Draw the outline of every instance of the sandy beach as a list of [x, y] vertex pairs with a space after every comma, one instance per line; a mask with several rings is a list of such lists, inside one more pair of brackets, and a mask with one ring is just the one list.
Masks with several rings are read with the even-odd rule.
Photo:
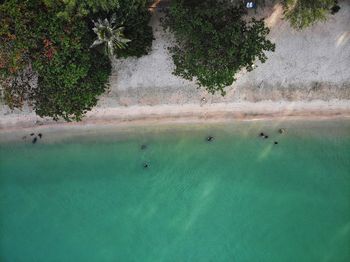
[[159, 124], [173, 122], [208, 122], [238, 120], [304, 118], [350, 118], [350, 32], [348, 26], [350, 22], [350, 4], [346, 1], [340, 1], [341, 9], [336, 16], [331, 16], [327, 22], [318, 24], [301, 32], [291, 29], [288, 23], [282, 19], [281, 6], [272, 3], [250, 15], [264, 18], [271, 31], [269, 36], [276, 44], [276, 52], [267, 54], [269, 59], [263, 64], [257, 64], [257, 68], [251, 72], [241, 71], [232, 86], [228, 87], [226, 96], [208, 94], [203, 88], [198, 89], [195, 82], [184, 80], [172, 74], [174, 66], [167, 48], [173, 44], [172, 36], [161, 27], [160, 20], [164, 13], [154, 12], [151, 22], [155, 37], [150, 54], [137, 59], [133, 58], [114, 60], [109, 89], [100, 98], [97, 106], [87, 113], [83, 120], [77, 123], [66, 123], [62, 120], [56, 122], [51, 119], [38, 117], [28, 105], [21, 110], [11, 110], [0, 102], [0, 132], [9, 132], [28, 128], [79, 127], [91, 125], [116, 124], [114, 125]]
[[74, 122], [54, 121], [50, 119], [44, 119], [39, 117], [33, 113], [21, 113], [2, 116], [0, 120], [0, 132], [10, 132], [36, 128], [45, 129], [66, 127], [83, 127], [87, 125], [100, 125], [109, 124], [122, 126], [129, 125], [139, 125], [169, 123], [207, 123], [240, 120], [287, 119], [320, 119], [339, 118], [350, 119], [350, 103], [346, 101], [335, 100], [327, 102], [323, 101], [303, 102], [273, 102], [269, 101], [259, 102], [224, 103], [208, 104], [186, 104], [181, 106], [177, 105], [139, 106], [99, 108], [94, 109], [80, 122]]

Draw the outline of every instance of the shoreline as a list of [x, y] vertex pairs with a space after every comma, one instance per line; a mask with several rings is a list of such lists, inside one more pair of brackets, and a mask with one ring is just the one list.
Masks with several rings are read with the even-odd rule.
[[56, 122], [50, 119], [44, 119], [39, 117], [33, 113], [25, 113], [2, 115], [0, 122], [0, 133], [37, 128], [43, 129], [52, 128], [66, 128], [75, 127], [112, 125], [127, 126], [158, 125], [173, 123], [208, 123], [237, 121], [272, 120], [312, 119], [316, 120], [337, 118], [350, 119], [350, 100], [335, 100], [331, 101], [318, 101], [276, 102], [269, 101], [257, 102], [243, 102], [231, 103], [199, 104], [170, 105], [142, 106], [116, 107], [96, 107], [85, 116], [81, 122], [65, 122], [61, 120]]
[[[168, 51], [174, 40], [173, 35], [162, 27], [160, 21], [164, 13], [154, 11], [150, 24], [153, 29], [154, 39], [150, 53], [140, 58], [132, 57], [112, 60], [112, 70], [109, 81], [109, 88], [99, 98], [98, 104], [78, 123], [68, 123], [62, 120], [56, 122], [48, 118], [40, 118], [27, 106], [21, 111], [12, 111], [0, 103], [0, 134], [8, 132], [33, 129], [68, 129], [107, 125], [124, 126], [162, 125], [172, 123], [206, 123], [261, 120], [324, 119], [343, 118], [346, 122], [350, 117], [350, 71], [349, 60], [343, 59], [350, 55], [348, 24], [350, 17], [350, 5], [343, 1], [338, 15], [331, 17], [327, 23], [320, 23], [304, 31], [291, 31], [289, 23], [283, 20], [281, 6], [268, 1], [266, 6], [254, 14], [260, 18], [264, 18], [270, 29], [269, 37], [277, 46], [276, 51], [267, 53], [268, 59], [265, 63], [257, 63], [257, 68], [250, 72], [243, 70], [237, 75], [237, 80], [231, 86], [226, 88], [227, 93], [224, 98], [219, 94], [211, 95], [203, 88], [199, 88], [194, 81], [188, 81], [173, 74], [174, 64]], [[199, 103], [202, 98], [208, 101], [204, 104]]]

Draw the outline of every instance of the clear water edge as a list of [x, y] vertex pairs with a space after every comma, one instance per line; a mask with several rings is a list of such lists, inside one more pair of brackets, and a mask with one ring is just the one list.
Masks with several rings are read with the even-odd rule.
[[[278, 126], [272, 122], [243, 122], [226, 125], [216, 125], [177, 127], [172, 126], [137, 130], [126, 133], [103, 132], [93, 135], [54, 140], [47, 143], [45, 138], [34, 146], [30, 142], [2, 143], [0, 149], [0, 261], [348, 261], [350, 257], [350, 128], [349, 122], [305, 122], [295, 121], [279, 123], [289, 131], [284, 136], [277, 133]], [[256, 135], [262, 130], [271, 136], [265, 141]], [[204, 138], [210, 134], [215, 136], [214, 143], [207, 143]], [[139, 150], [142, 143], [149, 145], [146, 150]], [[149, 163], [149, 169], [142, 169], [143, 162]], [[274, 145], [276, 139], [280, 144]]]

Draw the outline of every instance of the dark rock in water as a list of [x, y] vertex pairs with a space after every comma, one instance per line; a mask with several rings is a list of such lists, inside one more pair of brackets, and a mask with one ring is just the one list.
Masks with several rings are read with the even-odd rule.
[[144, 168], [148, 168], [149, 166], [149, 164], [148, 163], [144, 163], [143, 166]]
[[141, 146], [141, 150], [143, 150], [147, 149], [147, 145], [143, 144]]
[[210, 142], [214, 140], [214, 137], [212, 136], [208, 136], [207, 139], [208, 142]]
[[264, 138], [267, 139], [270, 137], [267, 135], [265, 135]]
[[33, 137], [35, 138], [32, 140], [33, 145], [34, 144], [37, 142], [37, 137]]
[[30, 136], [34, 136], [34, 133], [31, 133]]
[[41, 140], [42, 137], [42, 133], [39, 133], [38, 135]]
[[274, 144], [277, 145], [278, 143], [279, 142], [275, 141]]

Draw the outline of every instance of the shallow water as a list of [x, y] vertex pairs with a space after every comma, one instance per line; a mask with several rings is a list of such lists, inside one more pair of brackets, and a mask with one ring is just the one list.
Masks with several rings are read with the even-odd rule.
[[[228, 125], [219, 125], [139, 128], [129, 133], [115, 132], [49, 141], [46, 135], [34, 145], [22, 141], [0, 144], [0, 261], [350, 261], [350, 123], [345, 121], [325, 122], [296, 122], [277, 123], [269, 122], [239, 122]], [[287, 134], [280, 135], [277, 131], [280, 126], [287, 127]], [[269, 133], [269, 139], [262, 139], [257, 136], [262, 131]], [[215, 136], [215, 140], [209, 144], [204, 138], [209, 135]], [[148, 144], [147, 150], [140, 150], [140, 144]], [[149, 163], [149, 168], [143, 169], [143, 163]]]

